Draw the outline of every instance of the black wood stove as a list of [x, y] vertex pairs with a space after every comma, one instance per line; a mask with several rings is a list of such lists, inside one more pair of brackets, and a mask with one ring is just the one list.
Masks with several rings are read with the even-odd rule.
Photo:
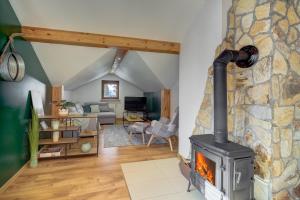
[[199, 135], [191, 136], [190, 141], [192, 146], [191, 163], [191, 169], [189, 188], [192, 183], [208, 200], [220, 199], [237, 200], [249, 200], [254, 199], [253, 185], [254, 181], [254, 153], [250, 148], [228, 141], [227, 120], [227, 76], [226, 67], [229, 62], [235, 62], [240, 68], [247, 68], [253, 65], [258, 59], [258, 51], [256, 47], [252, 46], [245, 46], [239, 51], [225, 50], [214, 60], [214, 134]]

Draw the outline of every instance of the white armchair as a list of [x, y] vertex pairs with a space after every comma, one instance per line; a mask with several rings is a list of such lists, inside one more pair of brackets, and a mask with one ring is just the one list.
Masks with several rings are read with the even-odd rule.
[[173, 147], [171, 137], [175, 135], [177, 133], [178, 125], [178, 107], [177, 107], [170, 122], [168, 124], [160, 122], [161, 121], [152, 121], [151, 126], [145, 129], [145, 133], [147, 134], [151, 134], [151, 136], [147, 146], [149, 147], [151, 144], [151, 143], [155, 137], [159, 137], [163, 138], [167, 140], [170, 146], [171, 151], [173, 151]]
[[165, 124], [169, 122], [169, 119], [162, 117], [161, 117], [159, 121], [155, 120], [152, 121], [151, 124], [147, 122], [136, 122], [128, 127], [129, 134], [129, 138], [131, 142], [132, 136], [132, 135], [137, 133], [142, 135], [142, 141], [144, 145], [145, 143], [145, 136], [144, 134], [146, 129], [151, 129], [153, 123], [158, 122]]

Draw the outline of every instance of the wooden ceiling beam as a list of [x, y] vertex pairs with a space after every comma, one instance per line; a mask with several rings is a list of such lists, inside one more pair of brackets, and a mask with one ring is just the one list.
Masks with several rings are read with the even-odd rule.
[[78, 32], [61, 30], [44, 28], [36, 27], [23, 26], [21, 29], [22, 37], [28, 41], [48, 43], [64, 44], [71, 45], [85, 46], [92, 47], [98, 47], [105, 48], [114, 47], [122, 49], [153, 52], [168, 53], [175, 54], [179, 54], [180, 50], [180, 44], [175, 42], [152, 40], [136, 38], [117, 36], [105, 35], [101, 34]]

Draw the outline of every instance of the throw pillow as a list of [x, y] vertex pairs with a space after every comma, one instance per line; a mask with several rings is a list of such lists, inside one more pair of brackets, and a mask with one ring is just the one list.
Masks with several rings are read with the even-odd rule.
[[99, 107], [98, 105], [90, 105], [91, 111], [93, 113], [99, 113], [100, 112]]
[[90, 113], [91, 111], [90, 105], [83, 105], [84, 114], [85, 113]]
[[78, 103], [76, 103], [75, 106], [78, 113], [83, 114], [84, 112], [82, 105]]

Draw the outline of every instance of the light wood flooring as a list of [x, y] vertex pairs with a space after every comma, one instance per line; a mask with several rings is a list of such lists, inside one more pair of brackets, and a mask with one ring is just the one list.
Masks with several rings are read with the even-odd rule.
[[93, 156], [86, 157], [70, 158], [66, 160], [62, 159], [40, 161], [38, 167], [34, 169], [26, 167], [13, 183], [0, 194], [0, 200], [47, 200], [51, 199], [60, 200], [88, 200], [92, 199], [99, 200], [129, 200], [130, 198], [120, 164], [124, 163], [148, 160], [176, 157], [177, 151], [171, 152], [168, 145], [153, 145], [148, 148], [144, 146], [115, 147], [111, 148], [104, 148], [100, 141], [100, 150], [99, 157]]

